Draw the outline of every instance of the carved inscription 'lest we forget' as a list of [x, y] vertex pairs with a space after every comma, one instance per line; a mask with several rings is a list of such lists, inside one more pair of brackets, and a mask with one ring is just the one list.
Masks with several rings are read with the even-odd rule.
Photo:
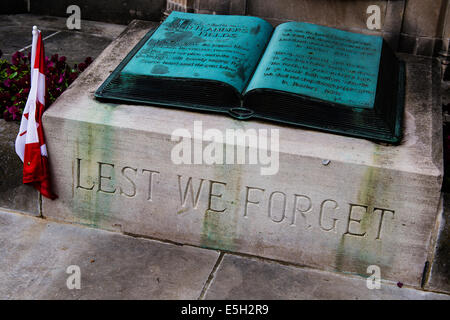
[[[164, 182], [174, 184], [169, 188], [176, 191], [179, 200], [177, 213], [193, 210], [201, 213], [204, 209], [210, 213], [223, 215], [234, 214], [236, 203], [241, 203], [239, 211], [240, 217], [244, 219], [251, 219], [256, 216], [264, 216], [275, 224], [284, 224], [293, 228], [302, 224], [305, 230], [317, 228], [324, 232], [331, 232], [338, 233], [337, 224], [341, 223], [345, 226], [339, 229], [342, 235], [377, 241], [381, 240], [385, 231], [390, 229], [387, 224], [392, 224], [395, 217], [395, 211], [391, 209], [356, 203], [335, 200], [327, 197], [315, 201], [308, 195], [294, 193], [290, 194], [276, 189], [270, 190], [256, 186], [246, 185], [238, 193], [239, 199], [226, 200], [226, 195], [232, 186], [227, 182], [180, 175], [175, 173], [169, 177], [164, 177]], [[158, 183], [163, 181], [162, 177], [164, 174], [157, 170], [127, 166], [118, 166], [111, 162], [94, 161], [76, 158], [75, 162], [74, 183], [74, 189], [78, 192], [90, 192], [117, 197], [118, 202], [122, 197], [139, 201], [145, 201], [154, 204], [155, 196], [158, 192]], [[145, 188], [139, 188], [136, 180], [146, 178]], [[369, 216], [370, 229], [366, 224]], [[201, 199], [207, 199], [205, 203], [201, 203]], [[89, 176], [87, 166], [91, 172]], [[95, 175], [91, 174], [94, 169]]]

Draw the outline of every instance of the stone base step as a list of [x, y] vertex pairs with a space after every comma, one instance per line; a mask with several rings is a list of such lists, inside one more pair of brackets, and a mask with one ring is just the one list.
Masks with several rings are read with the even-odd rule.
[[[392, 283], [382, 282], [381, 289], [368, 290], [365, 278], [317, 271], [253, 257], [240, 256], [189, 246], [184, 246], [122, 235], [117, 233], [67, 224], [63, 224], [10, 212], [0, 212], [0, 299], [378, 299], [450, 299], [449, 295], [423, 291], [405, 287], [401, 288]], [[68, 289], [67, 279], [76, 273], [67, 274], [69, 266], [79, 266], [81, 289]]]

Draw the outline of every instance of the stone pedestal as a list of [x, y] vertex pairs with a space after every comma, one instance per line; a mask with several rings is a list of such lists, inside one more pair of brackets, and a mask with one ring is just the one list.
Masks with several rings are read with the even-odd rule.
[[[434, 81], [439, 81], [439, 75], [434, 76], [432, 60], [403, 57], [407, 62], [407, 83], [404, 140], [400, 146], [387, 146], [360, 139], [254, 121], [238, 121], [225, 116], [147, 106], [104, 103], [94, 99], [94, 92], [151, 26], [147, 23], [133, 22], [47, 111], [44, 118], [51, 168], [58, 200], [43, 200], [43, 215], [48, 218], [192, 245], [260, 256], [325, 270], [368, 276], [367, 269], [370, 265], [380, 266], [382, 278], [420, 287], [425, 264], [429, 258], [439, 204], [442, 175], [441, 115], [437, 92], [432, 89]], [[202, 121], [203, 130], [214, 128], [224, 133], [226, 129], [278, 129], [280, 138], [279, 171], [274, 175], [261, 175], [259, 165], [175, 165], [171, 159], [171, 152], [178, 142], [171, 140], [172, 132], [181, 128], [193, 131], [195, 121]]]

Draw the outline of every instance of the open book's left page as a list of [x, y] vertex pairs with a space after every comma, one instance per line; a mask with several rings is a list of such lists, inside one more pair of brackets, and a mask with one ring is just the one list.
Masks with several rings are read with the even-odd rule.
[[213, 80], [223, 82], [232, 86], [240, 93], [244, 90], [260, 59], [273, 31], [273, 27], [267, 22], [262, 19], [254, 17], [210, 15], [173, 12], [160, 26], [151, 37], [123, 69], [121, 74], [138, 75], [156, 77], [184, 78]]

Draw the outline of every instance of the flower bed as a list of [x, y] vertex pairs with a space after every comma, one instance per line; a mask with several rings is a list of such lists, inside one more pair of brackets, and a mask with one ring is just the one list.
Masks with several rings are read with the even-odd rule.
[[[13, 120], [20, 121], [22, 113], [26, 103], [30, 88], [30, 63], [31, 51], [26, 57], [22, 52], [17, 52], [12, 56], [11, 63], [4, 59], [0, 59], [0, 117], [6, 120]], [[71, 68], [66, 61], [66, 57], [55, 55], [45, 58], [45, 70], [47, 90], [46, 103], [47, 107], [52, 104], [77, 77], [82, 72], [93, 62], [92, 57], [87, 57], [84, 62], [75, 65]], [[2, 54], [0, 50], [0, 58]]]

